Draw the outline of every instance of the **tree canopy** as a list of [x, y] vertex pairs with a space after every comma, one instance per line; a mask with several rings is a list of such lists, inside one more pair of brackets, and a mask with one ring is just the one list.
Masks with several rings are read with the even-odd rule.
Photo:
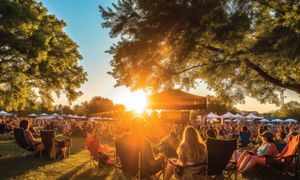
[[218, 115], [222, 115], [230, 111], [230, 112], [235, 114], [239, 112], [240, 111], [229, 102], [225, 103], [226, 102], [222, 101], [223, 100], [216, 97], [210, 96], [208, 98], [208, 106], [207, 110], [208, 112], [212, 112], [218, 114]]
[[295, 101], [291, 101], [285, 104], [279, 109], [270, 113], [274, 117], [288, 118], [292, 118], [298, 120], [299, 122], [300, 118], [300, 103]]
[[173, 0], [120, 0], [108, 8], [100, 7], [100, 12], [104, 20], [103, 27], [110, 29], [110, 37], [120, 37], [120, 40], [107, 51], [113, 56], [111, 63], [112, 69], [110, 73], [116, 80], [116, 86], [124, 85], [133, 89], [158, 90], [178, 86], [189, 89], [196, 86], [198, 81], [204, 81], [210, 89], [215, 91], [216, 95], [227, 101], [233, 101], [233, 103], [243, 103], [246, 95], [257, 99], [261, 102], [279, 103], [279, 91], [287, 89], [300, 93], [300, 0]]
[[56, 18], [55, 16], [47, 13], [47, 9], [40, 3], [33, 0], [1, 0], [0, 3], [0, 92], [0, 108], [4, 108], [7, 110], [20, 110], [39, 102], [43, 104], [51, 104], [53, 101], [53, 94], [65, 93], [71, 102], [75, 99], [82, 93], [76, 90], [86, 81], [86, 74], [83, 69], [78, 63], [82, 58], [78, 50], [78, 45], [64, 32], [65, 22]]

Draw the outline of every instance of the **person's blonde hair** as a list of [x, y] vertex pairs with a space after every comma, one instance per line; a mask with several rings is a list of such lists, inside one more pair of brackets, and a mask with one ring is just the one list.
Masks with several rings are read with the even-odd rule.
[[201, 144], [205, 144], [202, 142], [204, 142], [203, 140], [196, 129], [195, 128], [191, 126], [187, 126], [184, 131], [183, 136], [182, 142], [185, 142], [190, 144], [197, 143], [197, 142]]
[[196, 129], [195, 128], [191, 126], [187, 126], [184, 131], [182, 140], [177, 150], [177, 154], [182, 153], [182, 149], [179, 148], [185, 148], [183, 149], [188, 152], [191, 157], [195, 157], [193, 158], [197, 159], [204, 153], [205, 149], [205, 145], [203, 140]]

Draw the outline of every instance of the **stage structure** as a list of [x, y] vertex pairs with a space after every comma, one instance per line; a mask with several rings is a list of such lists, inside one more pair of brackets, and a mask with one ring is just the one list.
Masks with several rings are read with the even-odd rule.
[[[172, 89], [164, 91], [152, 95], [148, 97], [148, 104], [147, 108], [153, 110], [175, 111], [192, 110], [204, 110], [205, 112], [205, 125], [207, 122], [207, 106], [208, 102], [207, 97], [201, 96], [196, 95], [185, 92], [178, 89]], [[183, 116], [186, 117], [187, 115], [183, 113]], [[189, 119], [190, 117], [190, 112], [189, 114]]]

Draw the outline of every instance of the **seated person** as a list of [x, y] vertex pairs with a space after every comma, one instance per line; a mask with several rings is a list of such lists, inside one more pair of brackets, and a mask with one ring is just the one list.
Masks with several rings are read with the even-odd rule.
[[243, 126], [242, 131], [240, 133], [240, 139], [241, 147], [247, 147], [250, 142], [250, 140], [251, 134], [246, 126]]
[[[172, 159], [168, 164], [166, 169], [165, 180], [169, 180], [172, 176], [174, 171], [175, 164], [177, 164], [183, 166], [197, 166], [206, 161], [206, 147], [202, 139], [197, 131], [194, 127], [190, 126], [186, 127], [183, 134], [183, 138], [177, 150], [178, 156], [178, 158], [174, 163]], [[197, 179], [200, 177], [193, 177], [193, 175], [191, 175], [191, 179]]]
[[248, 151], [244, 151], [241, 155], [238, 160], [238, 165], [237, 163], [238, 171], [239, 173], [243, 173], [251, 169], [256, 165], [266, 166], [266, 157], [265, 159], [264, 155], [270, 156], [274, 156], [274, 158], [277, 154], [278, 153], [277, 148], [273, 140], [273, 135], [271, 132], [267, 131], [261, 135], [262, 142], [261, 146], [258, 148], [256, 153]]
[[86, 146], [91, 156], [92, 156], [94, 160], [99, 161], [99, 163], [102, 165], [106, 165], [104, 166], [109, 167], [113, 165], [115, 161], [114, 162], [114, 158], [113, 154], [109, 154], [108, 152], [109, 148], [107, 145], [101, 145], [100, 142], [99, 138], [97, 135], [93, 135], [91, 132], [91, 130], [90, 129], [88, 133], [87, 131], [86, 140]]
[[174, 131], [171, 131], [168, 136], [162, 139], [159, 145], [160, 149], [161, 152], [169, 158], [177, 158], [176, 149], [178, 146], [178, 141], [179, 141]]
[[43, 143], [36, 141], [33, 136], [29, 129], [29, 121], [27, 120], [22, 120], [20, 123], [20, 128], [23, 128], [25, 130], [25, 134], [27, 139], [29, 143], [33, 145], [35, 147], [36, 151], [40, 151], [44, 150], [44, 146]]
[[149, 177], [156, 174], [162, 170], [165, 160], [165, 156], [161, 154], [156, 158], [153, 153], [151, 144], [148, 139], [143, 136], [144, 126], [145, 126], [145, 122], [143, 117], [133, 117], [131, 124], [131, 132], [123, 135], [117, 139], [116, 144], [116, 151], [117, 157], [119, 157], [121, 162], [123, 174], [131, 176], [136, 176], [138, 173], [138, 167], [140, 158], [141, 156], [141, 177]]
[[281, 131], [282, 132], [279, 132], [276, 134], [275, 143], [277, 147], [279, 153], [283, 152], [282, 151], [285, 147], [287, 143], [286, 140], [286, 135], [285, 133]]
[[208, 138], [217, 139], [216, 131], [212, 128], [209, 128], [206, 132], [206, 137]]

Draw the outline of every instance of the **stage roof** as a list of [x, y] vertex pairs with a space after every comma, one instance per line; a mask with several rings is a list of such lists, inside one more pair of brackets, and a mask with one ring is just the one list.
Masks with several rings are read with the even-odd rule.
[[195, 110], [206, 109], [206, 106], [207, 102], [206, 97], [192, 94], [176, 89], [170, 89], [172, 90], [168, 90], [158, 93], [154, 94], [148, 97], [148, 109], [152, 109], [171, 110]]

